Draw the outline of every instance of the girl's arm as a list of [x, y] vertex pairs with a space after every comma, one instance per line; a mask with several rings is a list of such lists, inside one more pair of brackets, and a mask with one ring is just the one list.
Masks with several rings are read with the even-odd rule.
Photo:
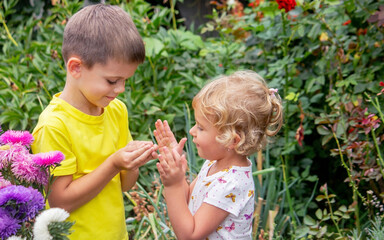
[[[185, 169], [183, 169], [183, 162], [186, 161], [185, 155], [180, 156], [175, 149], [172, 153], [166, 148], [159, 148], [161, 154], [159, 157], [160, 162], [157, 165], [162, 181], [165, 187], [164, 191], [169, 217], [177, 238], [182, 240], [187, 239], [203, 239], [216, 230], [220, 224], [229, 214], [228, 212], [204, 202], [193, 217], [188, 207], [188, 201], [185, 197], [185, 186], [183, 180], [185, 177]], [[195, 181], [190, 186], [194, 187]]]
[[[186, 141], [187, 141], [187, 138], [182, 138], [179, 143], [177, 141], [166, 120], [162, 122], [162, 121], [158, 119], [155, 123], [156, 130], [154, 130], [154, 135], [158, 144], [159, 148], [167, 147], [171, 153], [174, 149], [181, 155], [182, 155], [184, 146]], [[190, 188], [185, 178], [182, 180], [183, 182], [185, 194], [187, 201], [189, 198], [190, 192]], [[156, 153], [153, 157], [158, 158], [159, 157]], [[187, 168], [187, 163], [185, 163], [185, 168]]]
[[154, 150], [153, 143], [144, 143], [134, 150], [127, 145], [127, 146], [119, 150], [106, 159], [102, 164], [93, 171], [75, 180], [72, 179], [72, 175], [62, 176], [56, 177], [51, 187], [51, 191], [48, 196], [50, 207], [59, 207], [64, 209], [70, 213], [91, 200], [98, 194], [99, 194], [112, 178], [122, 170], [127, 171], [127, 174], [133, 174], [130, 176], [138, 176], [134, 174], [137, 172], [139, 167], [143, 165]]
[[183, 189], [176, 186], [172, 187], [165, 187], [166, 201], [168, 211], [168, 215], [175, 233], [179, 240], [183, 240], [204, 239], [213, 232], [217, 230], [218, 227], [224, 220], [229, 214], [229, 213], [221, 209], [209, 204], [205, 203], [202, 204], [194, 216], [193, 216], [188, 208], [188, 204], [184, 197]]

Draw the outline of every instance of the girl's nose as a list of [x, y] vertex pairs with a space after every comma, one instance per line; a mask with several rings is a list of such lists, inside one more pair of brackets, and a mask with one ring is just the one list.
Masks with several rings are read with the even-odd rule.
[[196, 123], [190, 130], [189, 132], [191, 136], [192, 135], [194, 137], [195, 137], [195, 133], [194, 135], [196, 127]]

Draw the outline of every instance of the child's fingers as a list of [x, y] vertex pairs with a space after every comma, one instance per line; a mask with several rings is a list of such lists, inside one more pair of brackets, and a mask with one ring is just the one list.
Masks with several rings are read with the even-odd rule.
[[152, 155], [153, 159], [158, 159], [159, 158], [159, 154], [155, 151], [153, 153], [152, 151]]
[[183, 155], [185, 154], [181, 155], [180, 155], [178, 151], [175, 148], [172, 152], [172, 155], [175, 160], [175, 165], [180, 168], [182, 165], [182, 156], [186, 157]]
[[169, 151], [171, 150], [167, 148], [163, 148], [163, 156], [167, 161], [168, 165], [174, 165], [175, 161], [175, 159], [171, 151]]
[[176, 139], [172, 131], [171, 130], [169, 125], [167, 121], [165, 119], [164, 124], [164, 134], [168, 137], [170, 141], [172, 141], [176, 142]]
[[165, 160], [163, 155], [160, 155], [159, 158], [159, 163], [161, 166], [164, 173], [168, 171], [169, 171], [170, 167], [168, 164], [169, 163]]
[[129, 152], [133, 151], [137, 149], [140, 149], [146, 146], [152, 146], [153, 144], [152, 142], [148, 141], [132, 141], [130, 142], [126, 145], [124, 150]]
[[179, 143], [178, 146], [178, 152], [181, 153], [182, 153], [184, 147], [186, 142], [187, 142], [187, 138], [182, 138]]
[[139, 167], [143, 165], [147, 162], [149, 161], [149, 157], [150, 155], [153, 151], [153, 147], [149, 146], [146, 146], [135, 150], [131, 152], [129, 152], [132, 164], [135, 166], [133, 167]]
[[184, 172], [186, 172], [186, 171], [188, 167], [188, 163], [186, 157], [185, 153], [184, 155], [183, 153], [180, 159], [180, 163]]
[[163, 169], [161, 164], [159, 162], [157, 163], [156, 164], [157, 168], [160, 175], [163, 176], [165, 175], [165, 173]]
[[165, 136], [164, 133], [164, 127], [162, 122], [159, 118], [155, 123], [156, 130], [159, 137], [161, 138]]

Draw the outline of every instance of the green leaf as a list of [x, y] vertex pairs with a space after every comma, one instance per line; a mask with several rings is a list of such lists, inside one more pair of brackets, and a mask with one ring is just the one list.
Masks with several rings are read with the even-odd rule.
[[324, 195], [318, 195], [315, 199], [317, 200], [315, 201], [320, 201], [326, 199], [326, 196]]
[[298, 100], [299, 93], [290, 92], [285, 98], [287, 100], [295, 102]]
[[339, 209], [340, 211], [345, 213], [346, 211], [347, 213], [347, 207], [344, 205], [340, 206]]
[[143, 40], [145, 44], [146, 52], [146, 56], [149, 57], [153, 57], [159, 54], [160, 53], [162, 53], [163, 56], [167, 56], [167, 53], [163, 51], [164, 47], [164, 44], [159, 40], [155, 38], [150, 38], [145, 37]]
[[316, 225], [316, 221], [311, 217], [308, 215], [307, 214], [304, 218], [304, 224], [309, 225], [307, 226], [312, 226]]
[[332, 133], [331, 133], [327, 135], [322, 137], [322, 146], [325, 146], [332, 138], [333, 140], [333, 136], [334, 137]]
[[327, 135], [331, 133], [331, 131], [326, 127], [322, 125], [316, 127], [317, 131], [320, 135]]
[[322, 211], [321, 209], [317, 209], [315, 213], [316, 217], [320, 220], [322, 220], [323, 216]]

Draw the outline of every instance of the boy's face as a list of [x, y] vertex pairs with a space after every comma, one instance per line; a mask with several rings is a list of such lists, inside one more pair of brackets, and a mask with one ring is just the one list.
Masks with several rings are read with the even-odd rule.
[[126, 63], [110, 60], [104, 65], [96, 63], [93, 67], [89, 69], [84, 66], [81, 66], [81, 76], [76, 80], [77, 84], [76, 85], [79, 91], [77, 98], [77, 103], [82, 104], [76, 107], [89, 115], [96, 115], [100, 114], [103, 108], [104, 108], [121, 93], [125, 91], [125, 81], [134, 74], [138, 66], [138, 63]]

